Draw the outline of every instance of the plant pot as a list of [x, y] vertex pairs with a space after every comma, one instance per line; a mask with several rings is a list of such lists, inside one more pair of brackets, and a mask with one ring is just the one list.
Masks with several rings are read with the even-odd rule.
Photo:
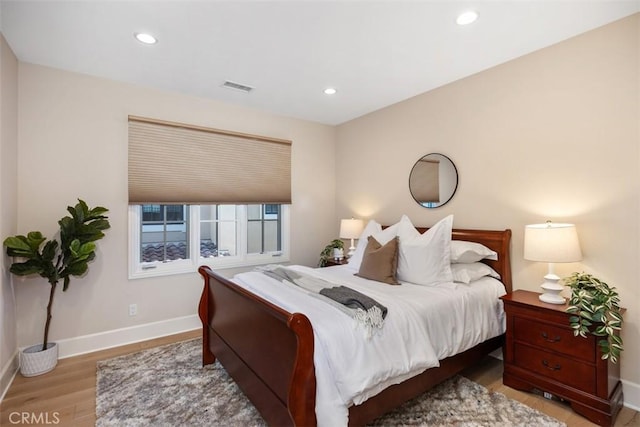
[[21, 352], [20, 357], [20, 369], [22, 376], [29, 377], [40, 375], [49, 372], [54, 369], [58, 361], [58, 347], [57, 343], [48, 343], [46, 350], [42, 351], [42, 344], [40, 344], [28, 347]]
[[344, 257], [344, 253], [343, 249], [338, 248], [334, 248], [333, 251], [333, 255], [334, 259], [339, 260], [343, 259]]

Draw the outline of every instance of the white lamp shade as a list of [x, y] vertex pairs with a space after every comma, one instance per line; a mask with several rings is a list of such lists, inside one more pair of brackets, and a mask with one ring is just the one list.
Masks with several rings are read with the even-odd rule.
[[363, 221], [360, 219], [355, 219], [342, 219], [341, 222], [339, 236], [340, 238], [349, 239], [358, 239], [363, 230]]
[[555, 223], [548, 222], [544, 224], [534, 224], [525, 226], [524, 245], [524, 258], [531, 261], [558, 263], [576, 262], [581, 260], [582, 256], [577, 233], [575, 225], [571, 224]]

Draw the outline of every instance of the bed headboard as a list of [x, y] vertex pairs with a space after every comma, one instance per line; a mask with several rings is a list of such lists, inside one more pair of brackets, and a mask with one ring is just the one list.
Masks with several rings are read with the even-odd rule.
[[[499, 273], [508, 293], [512, 292], [512, 280], [510, 254], [511, 229], [501, 230], [482, 230], [460, 229], [453, 229], [451, 237], [455, 240], [464, 240], [479, 243], [497, 252], [498, 256], [498, 260], [482, 260]], [[415, 227], [422, 234], [429, 229], [425, 227]]]

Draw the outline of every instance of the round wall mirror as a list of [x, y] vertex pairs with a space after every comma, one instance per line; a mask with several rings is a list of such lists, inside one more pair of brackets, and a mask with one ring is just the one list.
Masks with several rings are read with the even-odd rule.
[[457, 188], [458, 182], [458, 177], [457, 170], [454, 164], [447, 156], [437, 153], [431, 153], [424, 156], [416, 162], [411, 171], [409, 179], [409, 188], [412, 196], [416, 201], [420, 205], [427, 208], [434, 208], [442, 206], [448, 202], [453, 196]]

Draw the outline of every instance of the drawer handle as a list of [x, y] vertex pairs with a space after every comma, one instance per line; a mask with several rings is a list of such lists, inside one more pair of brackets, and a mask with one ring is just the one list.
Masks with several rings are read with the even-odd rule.
[[555, 343], [560, 341], [561, 340], [560, 336], [556, 336], [553, 338], [549, 338], [548, 334], [546, 332], [542, 332], [542, 334], [541, 334], [544, 340], [551, 343]]
[[554, 371], [560, 370], [561, 368], [562, 367], [558, 364], [557, 363], [554, 367], [550, 366], [547, 360], [543, 360], [542, 363], [547, 369]]

